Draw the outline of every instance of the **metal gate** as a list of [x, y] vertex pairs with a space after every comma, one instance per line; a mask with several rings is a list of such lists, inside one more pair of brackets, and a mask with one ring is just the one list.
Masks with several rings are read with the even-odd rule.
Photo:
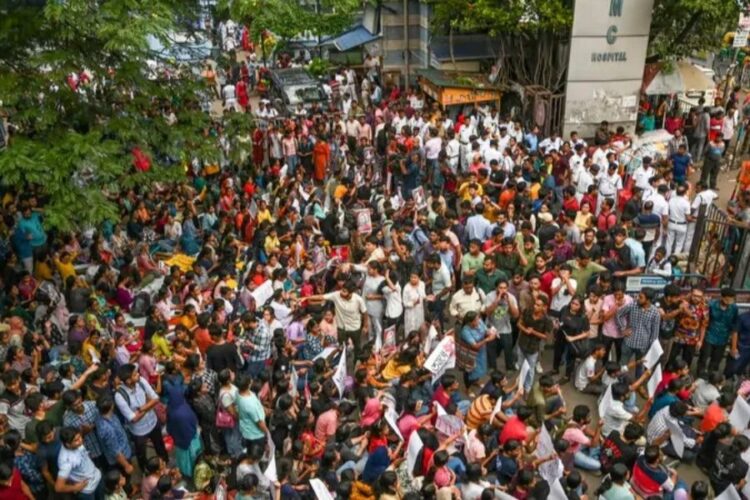
[[736, 222], [723, 210], [714, 204], [700, 208], [690, 251], [689, 268], [690, 273], [699, 273], [706, 277], [709, 287], [731, 287], [735, 289], [750, 289], [750, 228]]

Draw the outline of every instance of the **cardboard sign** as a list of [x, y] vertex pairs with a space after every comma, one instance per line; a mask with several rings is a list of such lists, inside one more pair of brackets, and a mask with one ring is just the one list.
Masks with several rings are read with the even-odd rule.
[[255, 299], [256, 307], [259, 311], [273, 296], [273, 289], [272, 280], [269, 279], [259, 286], [255, 288], [256, 289], [251, 292], [251, 296]]
[[330, 256], [331, 259], [336, 258], [341, 262], [348, 262], [349, 258], [349, 245], [339, 245], [331, 247]]
[[644, 364], [648, 369], [652, 369], [658, 362], [660, 358], [664, 351], [661, 346], [658, 340], [651, 345], [644, 358]]
[[384, 417], [386, 421], [402, 442], [404, 440], [403, 436], [400, 431], [397, 424], [397, 420], [398, 416], [393, 408], [389, 407], [388, 406], [384, 414]]
[[361, 235], [369, 235], [372, 231], [372, 224], [369, 209], [360, 209], [354, 210], [354, 214], [357, 224], [357, 232]]
[[729, 422], [734, 428], [741, 432], [745, 430], [750, 422], [750, 404], [742, 397], [738, 396], [735, 401], [733, 408], [729, 416]]
[[661, 365], [657, 365], [647, 384], [647, 387], [649, 396], [653, 398], [655, 396], [658, 385], [662, 382], [662, 372]]
[[318, 500], [334, 500], [334, 498], [323, 481], [317, 478], [314, 478], [309, 480], [310, 485], [316, 496]]
[[412, 190], [412, 197], [414, 201], [416, 207], [421, 210], [427, 207], [427, 199], [425, 195], [424, 188], [422, 185]]
[[433, 374], [433, 382], [439, 379], [447, 370], [455, 367], [456, 361], [455, 342], [453, 336], [445, 336], [430, 354], [424, 364], [424, 368]]
[[454, 415], [446, 414], [437, 418], [435, 426], [435, 429], [447, 436], [452, 436], [456, 434], [460, 434], [463, 428], [464, 424], [460, 417]]

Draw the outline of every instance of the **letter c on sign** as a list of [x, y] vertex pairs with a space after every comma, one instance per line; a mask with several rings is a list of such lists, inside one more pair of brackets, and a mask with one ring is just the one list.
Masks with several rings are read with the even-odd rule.
[[613, 25], [608, 28], [606, 35], [606, 39], [608, 44], [612, 45], [615, 43], [617, 36], [618, 30], [617, 26]]

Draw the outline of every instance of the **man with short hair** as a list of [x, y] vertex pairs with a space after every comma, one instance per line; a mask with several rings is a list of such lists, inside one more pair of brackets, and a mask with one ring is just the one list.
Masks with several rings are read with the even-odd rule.
[[667, 256], [683, 252], [687, 233], [687, 224], [694, 220], [691, 211], [690, 203], [687, 198], [687, 186], [680, 184], [673, 195], [668, 202], [668, 219], [666, 244]]
[[449, 306], [449, 313], [455, 319], [460, 322], [468, 312], [482, 313], [484, 309], [485, 296], [483, 292], [475, 287], [475, 281], [473, 277], [467, 277], [462, 280], [462, 288], [453, 294]]
[[102, 474], [90, 458], [87, 450], [83, 443], [83, 438], [79, 430], [73, 427], [64, 427], [60, 432], [60, 438], [62, 445], [58, 457], [58, 471], [55, 483], [55, 492], [59, 494], [75, 494], [81, 499], [103, 500], [104, 496], [104, 490], [102, 480]]
[[364, 299], [360, 295], [355, 292], [359, 289], [353, 282], [346, 282], [341, 290], [331, 292], [321, 295], [315, 295], [308, 297], [308, 301], [315, 302], [330, 301], [334, 304], [335, 317], [338, 333], [340, 345], [345, 346], [350, 338], [354, 346], [355, 359], [359, 354], [361, 343], [361, 335], [363, 331], [368, 331], [368, 318], [366, 305]]
[[706, 335], [700, 355], [698, 365], [701, 376], [718, 371], [720, 363], [725, 355], [726, 347], [730, 345], [730, 356], [735, 357], [739, 354], [737, 328], [738, 308], [735, 302], [736, 294], [732, 288], [725, 287], [720, 290], [720, 298], [711, 300], [708, 307], [708, 324]]
[[[658, 308], [653, 303], [655, 293], [652, 288], [645, 287], [640, 292], [637, 300], [619, 309], [616, 314], [616, 321], [625, 338], [623, 343], [621, 364], [626, 364], [632, 356], [639, 360], [643, 358], [652, 344], [658, 340], [661, 318]], [[636, 376], [640, 378], [643, 368], [639, 363], [636, 368]]]
[[525, 312], [518, 324], [519, 335], [518, 342], [519, 351], [522, 359], [519, 359], [519, 366], [526, 360], [530, 368], [527, 375], [526, 380], [518, 382], [523, 385], [524, 392], [528, 392], [531, 388], [534, 380], [534, 373], [540, 351], [541, 343], [548, 339], [553, 329], [552, 321], [547, 315], [547, 311], [548, 301], [546, 296], [538, 295], [534, 301], [533, 307]]
[[148, 382], [140, 377], [139, 372], [134, 364], [128, 364], [123, 366], [117, 371], [121, 384], [115, 394], [114, 400], [120, 413], [126, 422], [126, 426], [132, 437], [136, 455], [140, 467], [143, 471], [147, 463], [146, 447], [147, 440], [151, 442], [157, 454], [166, 462], [169, 458], [164, 444], [161, 425], [154, 410], [155, 406], [159, 403], [159, 397]]

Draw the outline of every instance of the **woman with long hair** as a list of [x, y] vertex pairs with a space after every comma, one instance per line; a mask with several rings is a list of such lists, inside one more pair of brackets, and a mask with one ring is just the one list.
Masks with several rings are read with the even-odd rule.
[[[586, 315], [581, 298], [576, 296], [571, 299], [570, 303], [561, 310], [560, 317], [560, 324], [555, 342], [554, 349], [553, 370], [558, 371], [563, 360], [566, 366], [565, 373], [565, 382], [572, 377], [575, 364], [575, 358], [585, 356], [585, 342], [588, 337], [589, 327], [589, 321]], [[572, 343], [578, 343], [573, 346]]]

